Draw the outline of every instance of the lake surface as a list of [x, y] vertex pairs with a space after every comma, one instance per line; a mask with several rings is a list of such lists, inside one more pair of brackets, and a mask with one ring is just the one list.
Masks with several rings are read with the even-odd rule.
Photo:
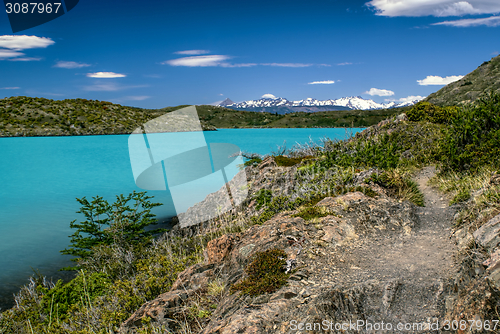
[[[71, 220], [83, 218], [75, 212], [81, 207], [75, 198], [101, 196], [113, 203], [116, 194], [128, 194], [133, 191], [144, 191], [135, 185], [129, 154], [128, 135], [108, 135], [102, 136], [0, 138], [0, 307], [3, 309], [12, 303], [12, 295], [33, 273], [32, 268], [37, 269], [44, 275], [55, 278], [60, 277], [59, 268], [70, 264], [69, 257], [61, 255], [59, 251], [69, 245], [69, 235], [74, 232], [68, 227]], [[286, 141], [288, 149], [297, 143], [306, 143], [310, 138], [317, 142], [322, 138], [346, 139], [346, 128], [325, 128], [323, 129], [226, 129], [204, 133], [208, 143], [229, 143], [237, 145], [244, 151], [267, 154], [275, 150]], [[166, 191], [148, 191], [149, 195], [155, 196], [154, 201], [164, 203], [153, 212], [164, 222], [176, 214], [170, 193]], [[364, 129], [352, 129], [353, 134]]]

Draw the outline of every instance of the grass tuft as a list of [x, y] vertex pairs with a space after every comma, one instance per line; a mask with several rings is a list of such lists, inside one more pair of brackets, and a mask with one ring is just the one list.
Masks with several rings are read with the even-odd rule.
[[240, 282], [235, 284], [231, 288], [231, 292], [240, 291], [244, 294], [255, 296], [267, 293], [272, 293], [276, 291], [286, 284], [286, 282], [290, 275], [285, 273], [286, 261], [286, 254], [283, 250], [277, 249], [271, 249], [263, 252], [256, 253], [253, 260], [245, 269], [248, 276]]

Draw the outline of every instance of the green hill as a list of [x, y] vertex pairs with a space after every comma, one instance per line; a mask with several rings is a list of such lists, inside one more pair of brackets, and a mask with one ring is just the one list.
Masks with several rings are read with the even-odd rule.
[[475, 70], [465, 76], [461, 79], [446, 86], [434, 93], [429, 95], [426, 99], [426, 101], [439, 106], [464, 104], [476, 101], [479, 98], [485, 97], [492, 91], [500, 94], [500, 56], [496, 56], [489, 61], [487, 61], [482, 64]]
[[[21, 97], [0, 98], [0, 137], [25, 136], [92, 135], [109, 134], [129, 134], [136, 128], [148, 121], [171, 111], [185, 107], [184, 105], [159, 109], [145, 109], [123, 106], [109, 102], [93, 100], [79, 99], [56, 100], [26, 97]], [[361, 110], [329, 111], [312, 113], [297, 112], [285, 115], [234, 110], [216, 106], [202, 105], [196, 107], [204, 130], [212, 130], [219, 128], [288, 128], [303, 127], [307, 128], [316, 127], [365, 127], [375, 124], [388, 117], [402, 112], [409, 108], [365, 111]]]

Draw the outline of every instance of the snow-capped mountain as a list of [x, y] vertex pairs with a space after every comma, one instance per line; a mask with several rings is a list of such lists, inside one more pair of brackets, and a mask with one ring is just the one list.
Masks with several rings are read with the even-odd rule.
[[226, 107], [226, 106], [234, 104], [234, 103], [231, 99], [227, 98], [221, 102], [217, 104], [219, 106]]
[[263, 111], [285, 113], [296, 111], [316, 112], [317, 111], [352, 109], [360, 110], [381, 109], [405, 106], [410, 106], [418, 102], [418, 100], [408, 101], [400, 103], [393, 102], [383, 103], [378, 103], [370, 99], [364, 99], [361, 97], [357, 96], [355, 97], [345, 97], [337, 99], [319, 100], [311, 98], [297, 101], [290, 101], [284, 98], [279, 97], [273, 98], [263, 98], [256, 100], [242, 101], [244, 102], [230, 104], [226, 103], [224, 105], [220, 104], [218, 105], [228, 107], [226, 108], [256, 111]]

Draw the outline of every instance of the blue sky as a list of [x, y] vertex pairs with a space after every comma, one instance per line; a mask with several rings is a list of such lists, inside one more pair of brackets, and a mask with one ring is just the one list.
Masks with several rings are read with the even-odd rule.
[[81, 0], [75, 8], [61, 17], [37, 27], [13, 34], [5, 11], [0, 12], [0, 98], [22, 95], [55, 99], [80, 98], [104, 100], [126, 105], [150, 108], [158, 108], [183, 104], [208, 104], [228, 98], [237, 101], [257, 99], [266, 94], [298, 100], [310, 97], [322, 100], [357, 95], [380, 102], [391, 100], [401, 101], [411, 96], [425, 96], [468, 73], [500, 52], [500, 0], [377, 0], [367, 1], [304, 0], [200, 1], [113, 1]]

